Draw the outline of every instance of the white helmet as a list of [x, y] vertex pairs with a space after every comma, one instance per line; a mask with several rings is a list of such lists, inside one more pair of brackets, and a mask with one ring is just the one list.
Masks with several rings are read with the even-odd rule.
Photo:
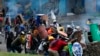
[[76, 26], [76, 29], [80, 29], [80, 26]]
[[80, 29], [81, 31], [81, 27], [79, 26], [74, 27], [79, 31]]
[[67, 25], [67, 28], [71, 28], [71, 25]]
[[26, 33], [23, 31], [20, 33], [23, 35]]

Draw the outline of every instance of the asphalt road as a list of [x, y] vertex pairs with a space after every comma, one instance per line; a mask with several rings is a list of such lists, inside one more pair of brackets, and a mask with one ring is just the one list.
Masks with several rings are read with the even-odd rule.
[[2, 52], [7, 51], [6, 46], [5, 37], [3, 31], [1, 35], [0, 33], [0, 43], [1, 41], [0, 46], [0, 51], [4, 51]]

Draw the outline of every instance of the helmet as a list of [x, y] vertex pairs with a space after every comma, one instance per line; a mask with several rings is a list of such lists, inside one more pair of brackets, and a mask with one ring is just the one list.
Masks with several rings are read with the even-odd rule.
[[67, 28], [71, 28], [71, 25], [67, 25]]
[[76, 28], [78, 31], [82, 30], [80, 26], [76, 26]]
[[80, 26], [76, 26], [76, 29], [80, 29]]
[[20, 33], [23, 35], [25, 35], [25, 32], [23, 31]]

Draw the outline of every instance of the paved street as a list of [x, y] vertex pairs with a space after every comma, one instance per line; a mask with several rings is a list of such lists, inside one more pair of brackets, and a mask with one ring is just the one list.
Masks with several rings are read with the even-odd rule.
[[4, 34], [3, 32], [1, 35], [0, 33], [0, 43], [1, 41], [0, 47], [0, 51], [6, 51], [6, 47]]

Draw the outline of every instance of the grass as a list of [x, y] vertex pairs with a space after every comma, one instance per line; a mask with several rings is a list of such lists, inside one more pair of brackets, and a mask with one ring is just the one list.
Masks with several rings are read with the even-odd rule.
[[0, 52], [0, 56], [43, 56], [41, 55], [37, 55], [29, 54], [25, 54], [13, 53], [4, 52]]

